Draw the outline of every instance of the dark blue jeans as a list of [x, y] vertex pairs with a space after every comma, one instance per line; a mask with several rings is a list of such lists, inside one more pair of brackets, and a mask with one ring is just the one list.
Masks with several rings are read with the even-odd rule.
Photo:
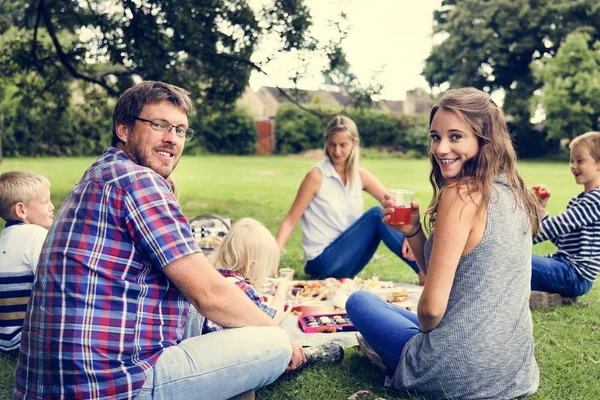
[[409, 261], [402, 256], [402, 244], [405, 239], [402, 234], [382, 222], [383, 215], [380, 206], [374, 206], [366, 212], [335, 240], [316, 258], [307, 262], [304, 271], [311, 276], [317, 278], [335, 277], [336, 278], [353, 277], [359, 273], [371, 259], [381, 241], [417, 273], [420, 271], [416, 261]]
[[399, 362], [403, 348], [411, 338], [420, 332], [417, 315], [405, 309], [384, 301], [378, 296], [370, 292], [360, 291], [352, 294], [348, 299], [346, 305], [346, 310], [352, 322], [366, 341], [381, 358], [388, 368], [395, 371]]
[[532, 255], [532, 262], [531, 290], [541, 291], [553, 293], [557, 293], [564, 297], [575, 297], [580, 296], [588, 292], [593, 287], [593, 282], [586, 280], [579, 275], [571, 263], [559, 257], [545, 257], [537, 255]]

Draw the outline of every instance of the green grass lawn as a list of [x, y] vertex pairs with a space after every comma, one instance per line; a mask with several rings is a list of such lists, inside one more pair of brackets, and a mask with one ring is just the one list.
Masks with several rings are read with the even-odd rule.
[[[275, 235], [279, 223], [286, 214], [295, 196], [299, 183], [315, 160], [292, 157], [261, 157], [204, 156], [183, 158], [174, 175], [179, 185], [180, 201], [184, 213], [190, 218], [205, 213], [215, 213], [227, 215], [236, 219], [247, 216], [261, 220]], [[577, 305], [533, 312], [536, 346], [536, 356], [541, 372], [540, 390], [532, 399], [600, 399], [600, 290], [595, 288]], [[390, 399], [400, 398], [382, 388], [383, 374], [369, 364], [366, 358], [357, 350], [349, 349], [341, 366], [316, 366], [293, 375], [283, 377], [274, 384], [258, 392], [257, 397], [263, 399], [345, 399], [356, 391], [366, 389], [378, 396]], [[41, 158], [37, 159], [6, 159], [0, 166], [0, 171], [19, 169], [34, 171], [47, 176], [52, 182], [52, 200], [58, 208], [70, 189], [79, 179], [94, 158]], [[431, 194], [428, 178], [429, 168], [428, 160], [386, 159], [364, 159], [361, 164], [376, 175], [386, 187], [414, 189], [423, 209], [428, 204]], [[566, 162], [523, 161], [518, 165], [528, 186], [543, 182], [551, 187], [552, 193], [549, 208], [551, 215], [562, 211], [570, 198], [581, 189], [574, 182]], [[372, 261], [362, 273], [366, 276], [378, 275], [381, 279], [416, 283], [416, 277], [410, 268], [397, 260], [385, 246], [381, 246]], [[304, 277], [302, 269], [301, 235], [299, 225], [291, 237], [282, 260], [282, 265], [294, 268], [298, 278]], [[0, 399], [10, 398], [16, 359], [0, 356]], [[545, 243], [534, 247], [535, 253], [542, 254], [553, 251], [553, 245]], [[365, 208], [377, 203], [367, 194]]]

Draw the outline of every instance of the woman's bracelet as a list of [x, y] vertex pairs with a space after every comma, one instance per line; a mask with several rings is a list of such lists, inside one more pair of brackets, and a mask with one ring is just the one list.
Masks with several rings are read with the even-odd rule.
[[420, 223], [418, 227], [412, 234], [409, 235], [405, 235], [405, 238], [409, 238], [413, 237], [417, 234], [418, 234], [422, 227], [422, 226]]

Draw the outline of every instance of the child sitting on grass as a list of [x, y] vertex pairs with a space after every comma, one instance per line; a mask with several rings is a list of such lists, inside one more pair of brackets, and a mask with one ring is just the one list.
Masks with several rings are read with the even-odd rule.
[[[234, 224], [218, 248], [211, 262], [223, 276], [231, 280], [242, 289], [257, 306], [271, 317], [279, 324], [290, 311], [284, 312], [286, 296], [290, 288], [290, 281], [286, 279], [279, 282], [271, 304], [267, 305], [253, 287], [253, 285], [260, 287], [270, 274], [275, 274], [279, 265], [280, 251], [275, 239], [265, 226], [253, 218], [243, 218]], [[306, 361], [297, 371], [305, 366], [319, 362], [341, 362], [343, 358], [343, 348], [337, 344], [330, 343], [319, 346], [304, 348]], [[203, 319], [202, 334], [208, 333], [224, 329], [223, 327], [207, 319]]]
[[52, 224], [54, 207], [50, 198], [50, 182], [44, 177], [37, 174], [21, 171], [10, 171], [0, 175], [0, 215], [6, 222], [5, 228], [0, 235], [0, 307], [0, 352], [10, 352], [18, 349], [20, 345], [23, 320], [31, 292], [31, 288], [40, 255], [42, 246], [47, 234], [47, 230]]
[[547, 293], [554, 293], [566, 298], [573, 298], [585, 294], [592, 288], [594, 280], [600, 271], [600, 202], [600, 132], [589, 132], [574, 138], [570, 144], [570, 168], [577, 184], [582, 185], [585, 190], [570, 200], [565, 211], [553, 217], [548, 216], [546, 206], [551, 193], [546, 185], [535, 185], [533, 190], [539, 200], [542, 219], [540, 233], [533, 239], [536, 244], [550, 239], [557, 247], [557, 251], [553, 254], [546, 256], [533, 255], [531, 286], [532, 292], [530, 304], [531, 308], [556, 305], [569, 299], [558, 298], [555, 303], [549, 302]]
[[[270, 305], [266, 304], [253, 287], [262, 286], [271, 273], [276, 273], [280, 258], [280, 251], [273, 236], [264, 225], [252, 218], [243, 218], [234, 224], [217, 249], [211, 261], [223, 276], [231, 280], [243, 290], [251, 300], [255, 302], [257, 306], [275, 320], [279, 324], [285, 315], [284, 310], [286, 295], [289, 288], [289, 281], [285, 280], [280, 282]], [[202, 330], [203, 334], [224, 329], [208, 319], [206, 319]]]

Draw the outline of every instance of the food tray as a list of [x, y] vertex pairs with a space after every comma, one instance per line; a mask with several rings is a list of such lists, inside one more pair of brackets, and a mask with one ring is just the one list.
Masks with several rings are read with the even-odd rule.
[[331, 313], [326, 313], [310, 315], [302, 315], [298, 317], [298, 323], [303, 332], [308, 333], [330, 333], [352, 331], [356, 331], [355, 327], [350, 320], [346, 312], [335, 312]]

